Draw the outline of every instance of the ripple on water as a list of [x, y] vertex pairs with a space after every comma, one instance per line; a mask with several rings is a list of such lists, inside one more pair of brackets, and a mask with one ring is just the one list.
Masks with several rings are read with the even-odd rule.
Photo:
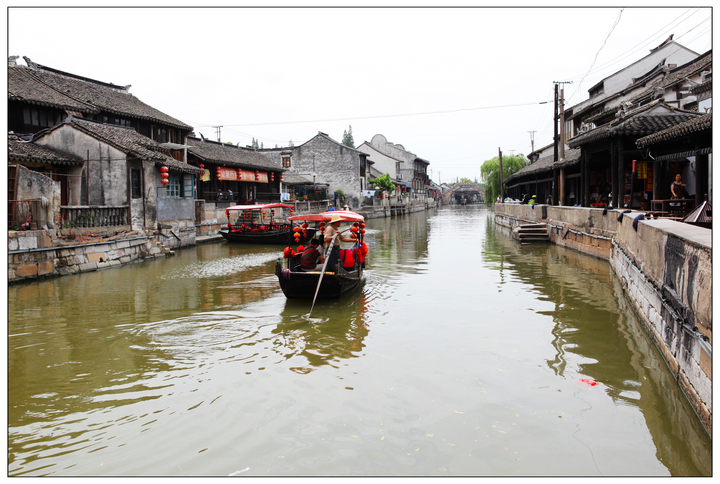
[[277, 259], [277, 253], [250, 253], [234, 257], [227, 257], [197, 262], [176, 270], [172, 270], [160, 277], [164, 280], [169, 280], [191, 278], [208, 278], [232, 275], [244, 271], [248, 269], [265, 265], [269, 262]]

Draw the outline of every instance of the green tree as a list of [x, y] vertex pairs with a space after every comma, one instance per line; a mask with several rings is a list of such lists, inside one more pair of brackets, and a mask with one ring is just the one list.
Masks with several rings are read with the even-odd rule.
[[389, 193], [394, 192], [395, 186], [392, 181], [388, 173], [384, 174], [386, 175], [382, 175], [368, 181], [373, 187], [380, 189], [385, 189]]
[[344, 131], [342, 140], [342, 144], [348, 146], [352, 148], [355, 148], [354, 144], [354, 140], [352, 134], [352, 128], [350, 125], [348, 130]]
[[460, 178], [460, 183], [474, 183], [473, 181], [468, 178], [462, 177], [464, 178]]
[[[495, 158], [485, 161], [481, 167], [481, 176], [485, 186], [485, 198], [487, 203], [493, 204], [495, 200], [500, 194], [500, 181], [499, 158]], [[506, 180], [509, 176], [518, 171], [526, 165], [525, 158], [523, 154], [512, 156], [503, 156], [502, 164], [503, 170], [503, 180]]]

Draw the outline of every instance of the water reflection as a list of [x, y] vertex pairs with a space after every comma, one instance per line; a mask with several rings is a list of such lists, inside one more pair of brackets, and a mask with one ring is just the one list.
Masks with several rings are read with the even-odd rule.
[[308, 373], [319, 367], [326, 365], [337, 368], [342, 364], [342, 360], [361, 356], [369, 330], [367, 314], [367, 297], [364, 292], [365, 284], [361, 283], [360, 287], [351, 295], [346, 295], [335, 301], [322, 300], [314, 309], [312, 317], [308, 317], [310, 302], [303, 300], [286, 300], [281, 321], [271, 333], [279, 338], [275, 341], [275, 350], [283, 355], [286, 360], [300, 355], [307, 360], [307, 364], [301, 365], [295, 364], [289, 368], [296, 373]]
[[[674, 475], [708, 475], [711, 471], [709, 442], [688, 436], [703, 433], [700, 423], [688, 405], [677, 406], [684, 398], [654, 345], [641, 326], [607, 262], [553, 245], [520, 245], [503, 226], [486, 233], [485, 256], [486, 266], [500, 272], [503, 282], [519, 280], [537, 294], [538, 301], [551, 303], [551, 308], [538, 310], [537, 314], [552, 317], [551, 342], [556, 356], [546, 360], [548, 368], [558, 376], [573, 378], [581, 382], [594, 381], [617, 404], [641, 409], [658, 451], [658, 458], [663, 462], [675, 461], [683, 454], [692, 456], [693, 463], [674, 470]], [[670, 427], [661, 423], [662, 416], [672, 414], [679, 419], [676, 425]]]
[[[367, 221], [369, 253], [364, 285], [338, 300], [319, 300], [309, 318], [310, 301], [286, 300], [272, 271], [279, 248], [221, 243], [178, 251], [174, 257], [118, 269], [10, 287], [8, 315], [8, 472], [12, 475], [554, 475], [626, 475], [633, 472], [655, 475], [708, 475], [711, 471], [710, 444], [659, 356], [640, 327], [606, 263], [554, 246], [521, 246], [494, 227], [491, 213], [475, 207], [448, 207], [433, 213]], [[599, 383], [589, 388], [582, 379], [593, 378]]]

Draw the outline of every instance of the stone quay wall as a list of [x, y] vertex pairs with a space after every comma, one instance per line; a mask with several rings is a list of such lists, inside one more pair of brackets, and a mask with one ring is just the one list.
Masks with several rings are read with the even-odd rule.
[[32, 231], [8, 231], [8, 282], [12, 283], [40, 278], [61, 276], [93, 271], [122, 266], [122, 265], [172, 255], [172, 251], [162, 245], [155, 236], [146, 235], [136, 232], [105, 238], [93, 239], [86, 237], [78, 237], [71, 241], [58, 239], [54, 230], [36, 230]]
[[608, 261], [645, 329], [663, 356], [668, 366], [708, 432], [712, 434], [712, 230], [669, 220], [644, 218], [644, 212], [634, 211], [623, 213], [618, 210], [540, 205], [496, 204], [494, 208], [496, 223], [511, 229], [524, 224], [545, 224], [552, 243], [570, 248]]

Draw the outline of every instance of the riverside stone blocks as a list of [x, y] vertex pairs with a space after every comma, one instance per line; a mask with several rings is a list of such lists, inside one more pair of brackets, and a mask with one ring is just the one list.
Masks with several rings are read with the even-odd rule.
[[50, 261], [46, 261], [42, 262], [37, 263], [37, 273], [39, 276], [52, 274], [54, 270], [54, 266], [52, 262]]
[[21, 278], [28, 277], [32, 277], [37, 276], [38, 272], [38, 268], [37, 264], [23, 264], [17, 267], [16, 272], [17, 276]]
[[97, 263], [100, 262], [104, 262], [108, 259], [107, 255], [103, 252], [92, 252], [94, 253], [89, 253], [87, 254], [87, 258], [88, 262], [93, 262]]
[[20, 237], [18, 240], [19, 246], [18, 250], [29, 250], [38, 248], [38, 244], [36, 236], [27, 236], [25, 237]]

